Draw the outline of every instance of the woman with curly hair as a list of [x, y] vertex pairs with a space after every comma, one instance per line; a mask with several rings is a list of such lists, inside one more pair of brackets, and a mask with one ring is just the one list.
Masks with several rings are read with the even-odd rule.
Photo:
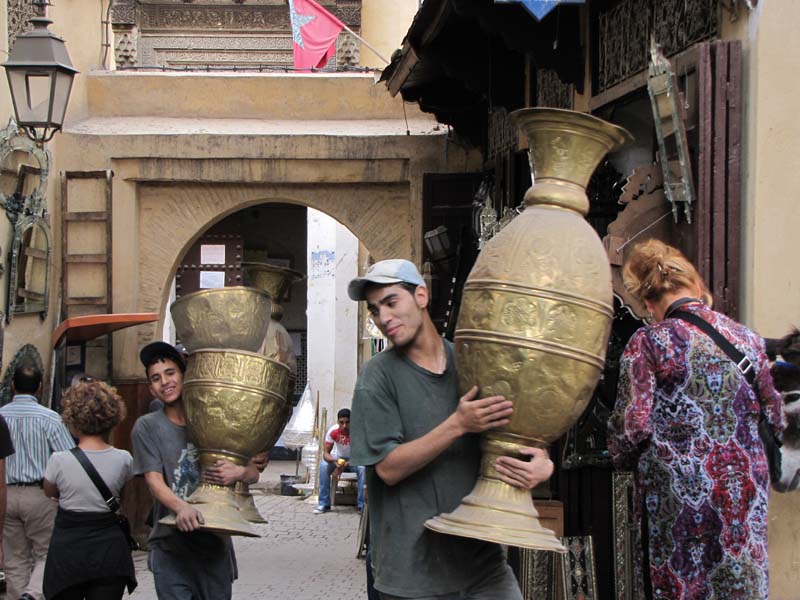
[[49, 600], [117, 600], [123, 597], [126, 586], [131, 593], [136, 585], [133, 562], [128, 541], [113, 513], [74, 452], [83, 452], [115, 498], [119, 498], [122, 488], [132, 475], [132, 457], [128, 452], [114, 448], [108, 442], [109, 434], [125, 417], [125, 406], [114, 388], [102, 382], [84, 378], [71, 386], [62, 399], [62, 418], [78, 441], [77, 450], [54, 453], [49, 460], [44, 477], [43, 489], [48, 496], [58, 499], [59, 505], [45, 568], [44, 595]]
[[[623, 268], [624, 285], [646, 305], [653, 323], [638, 330], [629, 340], [621, 360], [617, 402], [609, 422], [609, 447], [616, 466], [636, 470], [637, 509], [642, 525], [645, 565], [638, 564], [648, 597], [676, 600], [699, 600], [709, 598], [736, 600], [767, 599], [768, 591], [767, 514], [769, 482], [768, 463], [757, 426], [762, 417], [777, 436], [785, 427], [780, 396], [774, 387], [762, 337], [726, 316], [710, 309], [711, 297], [694, 266], [676, 249], [654, 239], [634, 247]], [[745, 354], [738, 366], [711, 336], [712, 332], [735, 347], [731, 354]], [[710, 324], [715, 330], [703, 331]]]

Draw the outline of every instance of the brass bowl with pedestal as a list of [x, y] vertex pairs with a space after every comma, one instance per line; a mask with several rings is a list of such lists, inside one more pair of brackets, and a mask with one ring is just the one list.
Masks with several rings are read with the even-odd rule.
[[[250, 286], [268, 293], [272, 298], [271, 319], [267, 333], [259, 352], [266, 357], [286, 365], [290, 368], [290, 377], [283, 393], [287, 401], [285, 407], [285, 422], [291, 417], [293, 407], [289, 397], [296, 378], [297, 366], [292, 338], [281, 322], [283, 315], [282, 303], [286, 298], [292, 285], [306, 278], [302, 273], [288, 268], [261, 262], [243, 262], [242, 266], [247, 274]], [[237, 496], [240, 508], [248, 521], [258, 523], [267, 522], [258, 511], [248, 485], [240, 482], [237, 486]], [[281, 432], [268, 445], [273, 446]]]
[[199, 348], [232, 349], [255, 352], [259, 349], [267, 333], [270, 323], [270, 315], [272, 302], [270, 296], [262, 290], [250, 287], [238, 286], [201, 290], [178, 298], [170, 307], [171, 314], [181, 342], [189, 353]]
[[534, 185], [525, 193], [525, 210], [485, 245], [464, 285], [462, 305], [455, 333], [456, 360], [462, 394], [477, 383], [481, 396], [502, 395], [513, 402], [514, 412], [508, 426], [481, 435], [482, 458], [478, 483], [455, 511], [429, 519], [425, 526], [435, 531], [539, 550], [566, 551], [551, 530], [541, 527], [529, 491], [501, 482], [493, 464], [500, 455], [521, 458], [519, 447], [531, 446], [545, 448], [559, 437], [583, 414], [603, 368], [613, 312], [610, 266], [600, 239], [584, 218], [590, 206], [584, 188], [603, 157], [631, 139], [629, 132], [592, 116], [571, 111], [538, 108], [518, 110], [510, 115], [527, 135]]
[[[202, 473], [220, 459], [242, 466], [246, 465], [252, 456], [264, 450], [276, 439], [285, 423], [285, 398], [275, 391], [284, 389], [289, 376], [289, 370], [287, 366], [254, 353], [223, 349], [198, 349], [189, 356], [184, 380], [183, 399], [189, 438], [198, 449], [201, 474], [201, 483], [187, 501], [198, 506], [204, 517], [205, 523], [203, 529], [232, 535], [259, 536], [237, 507], [236, 496], [233, 486], [212, 485], [203, 481]], [[161, 522], [174, 523], [174, 517]]]

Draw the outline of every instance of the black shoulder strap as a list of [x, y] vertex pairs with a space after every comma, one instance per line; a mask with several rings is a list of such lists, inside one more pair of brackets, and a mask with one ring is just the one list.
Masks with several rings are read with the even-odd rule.
[[76, 446], [70, 450], [82, 466], [98, 490], [106, 504], [113, 513], [120, 509], [119, 499], [114, 496], [94, 466], [82, 450]]
[[754, 384], [756, 375], [755, 369], [749, 358], [740, 351], [730, 342], [715, 328], [704, 319], [692, 313], [680, 310], [672, 311], [671, 317], [683, 320], [692, 324], [697, 327], [712, 339], [716, 344], [734, 363], [752, 388]]

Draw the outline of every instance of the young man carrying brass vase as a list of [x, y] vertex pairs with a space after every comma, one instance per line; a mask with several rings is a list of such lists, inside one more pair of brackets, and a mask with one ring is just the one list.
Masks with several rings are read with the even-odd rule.
[[[425, 528], [425, 521], [443, 512], [452, 511], [471, 490], [478, 475], [481, 457], [478, 433], [507, 424], [514, 408], [502, 395], [478, 399], [477, 386], [460, 398], [452, 344], [439, 336], [427, 310], [430, 295], [415, 265], [405, 260], [388, 260], [375, 263], [363, 277], [352, 280], [347, 291], [352, 300], [364, 300], [377, 326], [394, 346], [372, 358], [365, 366], [356, 385], [351, 416], [351, 461], [367, 467], [371, 536], [371, 557], [374, 565], [375, 586], [383, 599], [402, 598], [448, 599], [453, 598], [522, 600], [519, 588], [498, 544], [466, 538], [444, 535]], [[500, 456], [494, 466], [503, 481], [518, 488], [530, 489], [551, 476], [554, 467], [544, 450], [526, 447], [521, 453], [530, 457], [529, 461]]]
[[[221, 600], [232, 598], [232, 581], [236, 578], [235, 556], [229, 536], [198, 530], [205, 524], [202, 512], [186, 501], [200, 482], [200, 475], [197, 450], [187, 439], [186, 418], [182, 396], [184, 375], [186, 368], [183, 356], [172, 346], [164, 342], [153, 342], [139, 352], [153, 396], [163, 402], [163, 408], [138, 418], [133, 430], [134, 474], [143, 475], [154, 498], [153, 530], [150, 536], [148, 565], [153, 574], [159, 600], [182, 600], [189, 597], [199, 600]], [[205, 471], [206, 481], [216, 485], [230, 485], [237, 481], [252, 483], [258, 480], [257, 464], [253, 462], [243, 467], [224, 461], [219, 462]], [[160, 518], [175, 515], [175, 528], [161, 523]]]

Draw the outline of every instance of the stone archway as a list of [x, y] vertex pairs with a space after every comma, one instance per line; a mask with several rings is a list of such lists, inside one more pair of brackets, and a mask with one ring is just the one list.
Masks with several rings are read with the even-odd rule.
[[376, 259], [392, 256], [412, 256], [412, 230], [408, 216], [410, 211], [408, 185], [376, 186], [341, 185], [329, 186], [259, 186], [188, 184], [180, 186], [147, 184], [139, 187], [139, 274], [139, 308], [144, 312], [158, 312], [167, 299], [169, 283], [174, 276], [179, 260], [189, 246], [209, 227], [226, 216], [249, 206], [271, 202], [280, 202], [307, 206], [326, 213], [350, 229], [370, 250]]
[[304, 184], [272, 184], [196, 183], [185, 181], [143, 181], [137, 176], [131, 182], [136, 188], [137, 251], [134, 263], [136, 270], [135, 301], [131, 308], [137, 312], [155, 312], [161, 314], [159, 321], [152, 326], [142, 326], [133, 331], [120, 333], [126, 336], [115, 349], [115, 377], [122, 378], [137, 376], [140, 369], [136, 357], [137, 349], [153, 339], [163, 326], [163, 310], [169, 295], [169, 288], [182, 255], [207, 229], [230, 214], [253, 205], [275, 202], [303, 205], [328, 214], [349, 229], [369, 250], [376, 259], [397, 256], [416, 258], [419, 250], [417, 240], [419, 233], [410, 186], [407, 182]]

